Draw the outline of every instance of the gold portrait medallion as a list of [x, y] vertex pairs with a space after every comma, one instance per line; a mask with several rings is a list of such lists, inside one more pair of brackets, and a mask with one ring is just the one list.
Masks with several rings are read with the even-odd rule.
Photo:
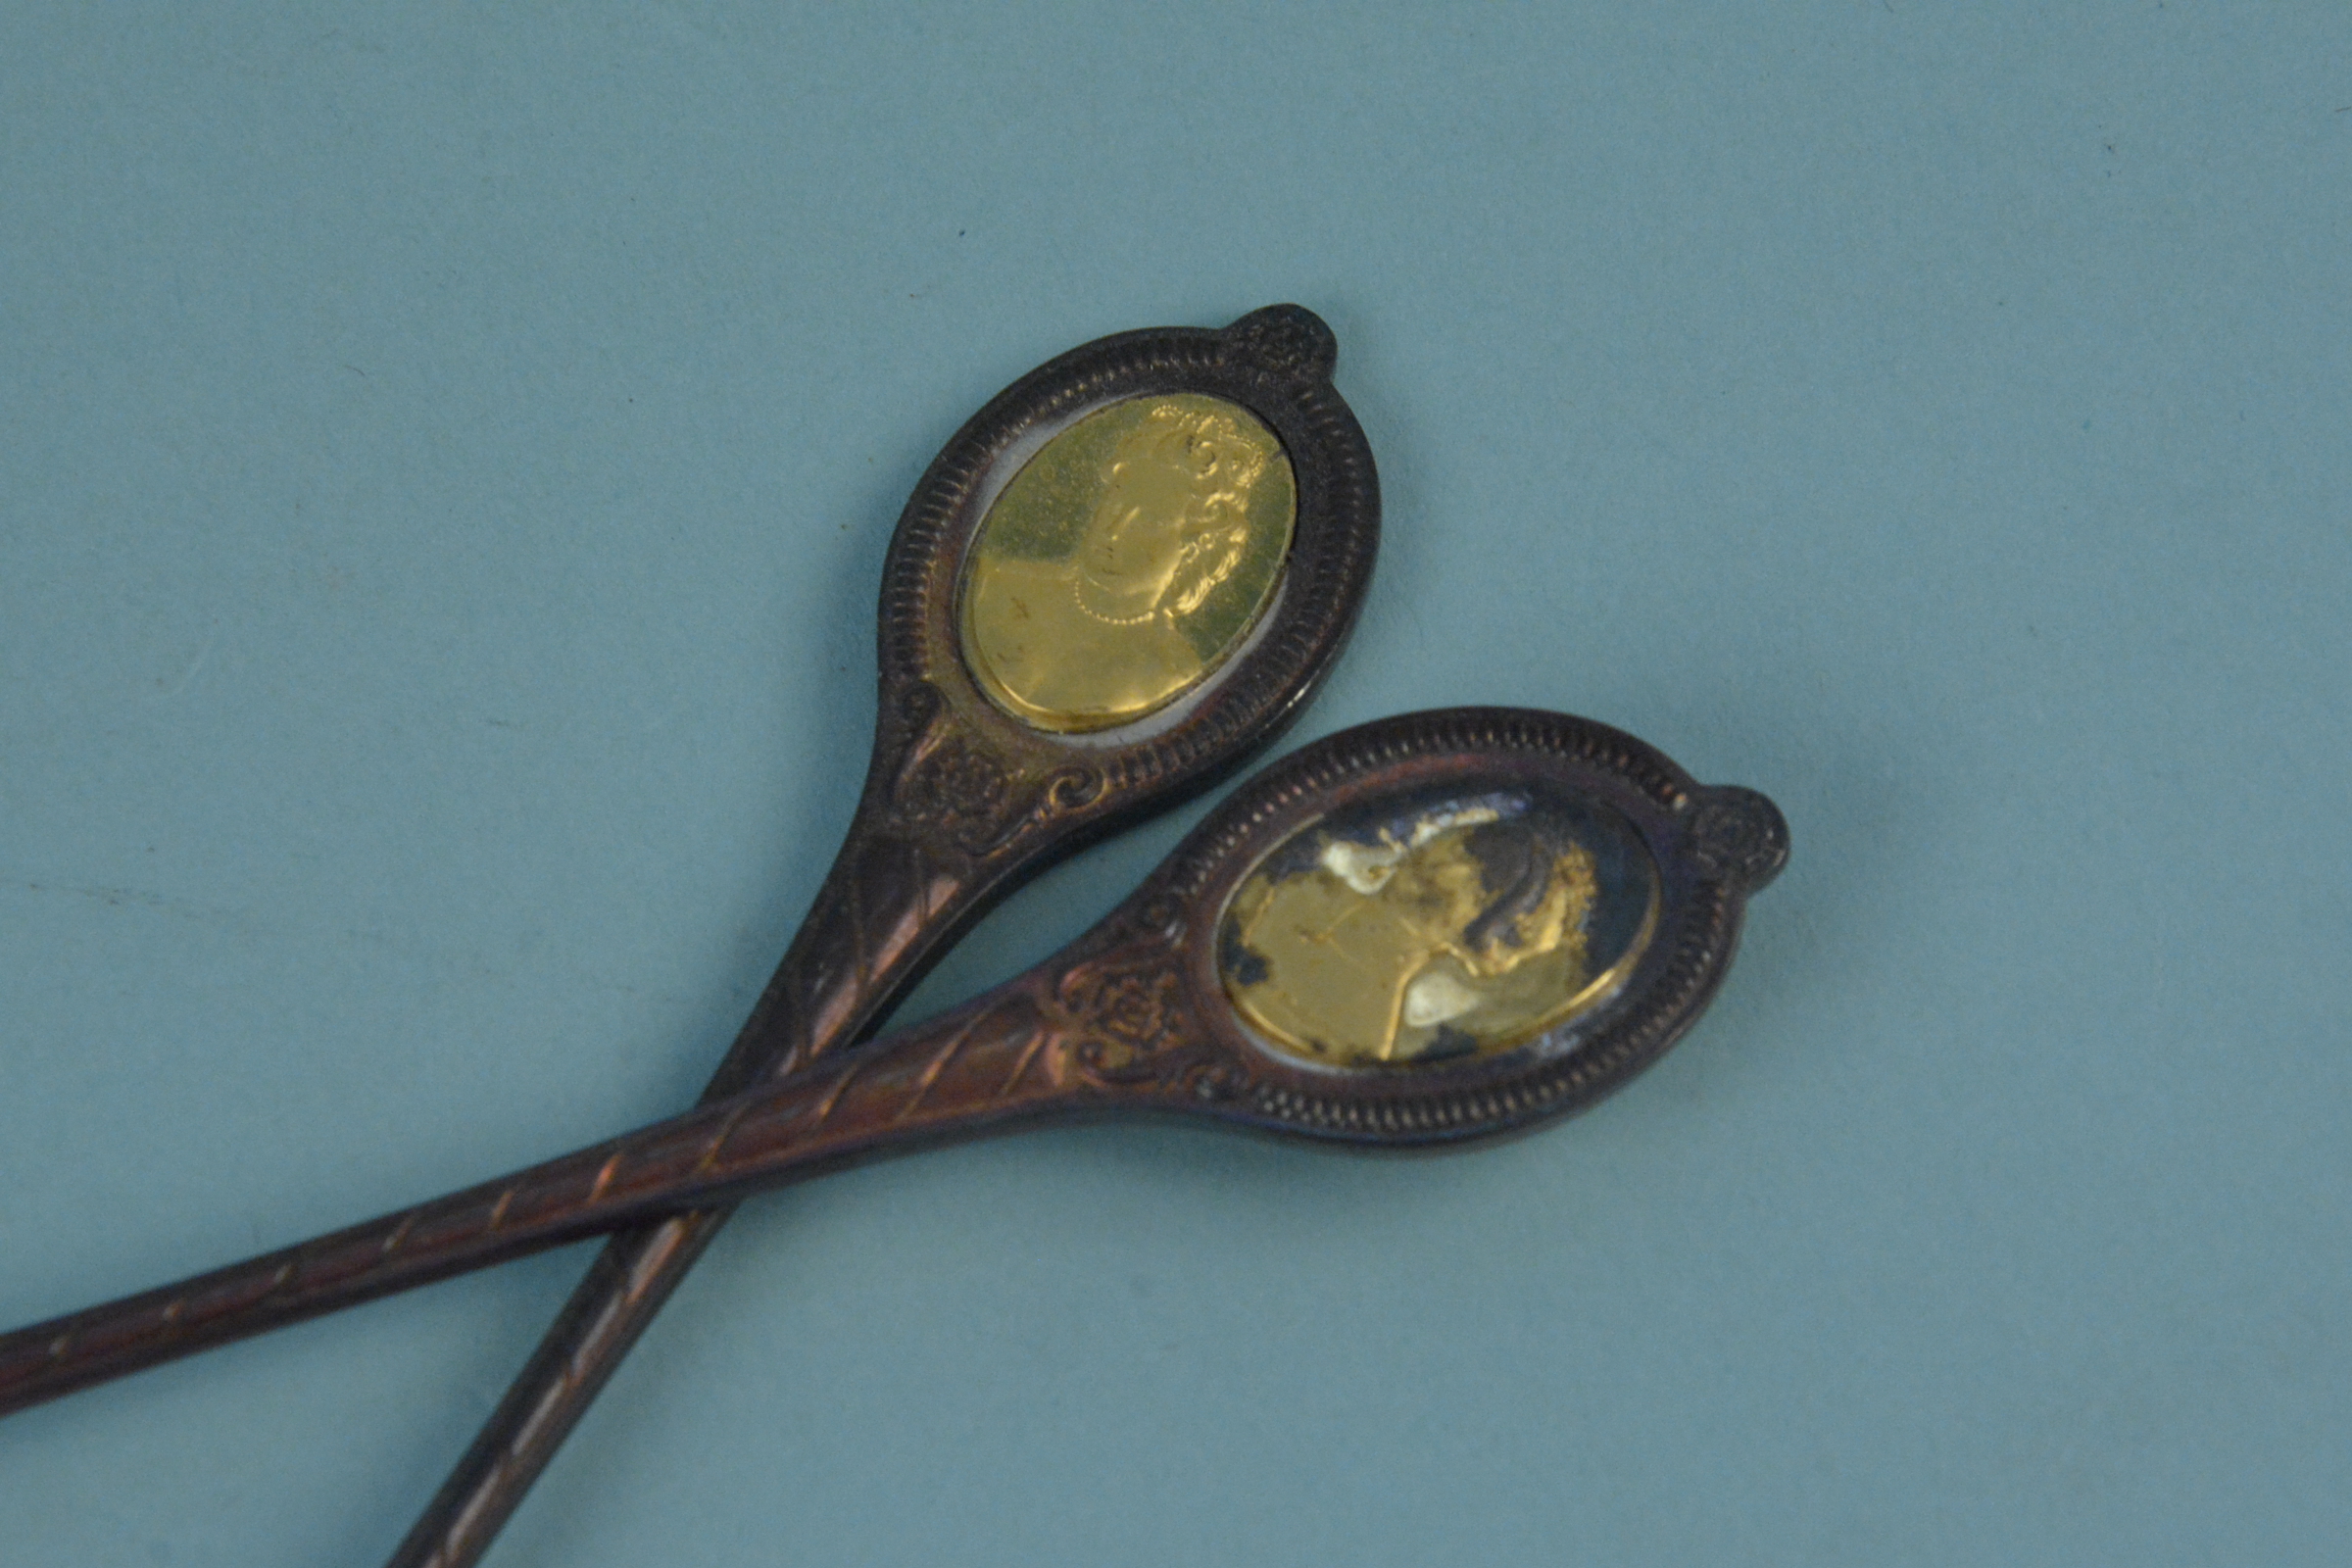
[[1199, 686], [1244, 642], [1273, 597], [1291, 542], [1298, 505], [1293, 470], [1277, 437], [1248, 410], [1225, 400], [1194, 393], [1129, 399], [1087, 415], [1047, 442], [1006, 485], [977, 529], [960, 596], [959, 626], [965, 662], [992, 703], [1038, 728], [1059, 732], [1098, 731], [1143, 718]]
[[1396, 803], [1356, 809], [1304, 830], [1272, 853], [1245, 879], [1228, 906], [1219, 933], [1219, 965], [1225, 989], [1244, 1018], [1277, 1047], [1313, 1060], [1353, 1067], [1489, 1054], [1516, 1047], [1606, 1002], [1631, 974], [1654, 928], [1660, 886], [1654, 863], [1630, 827], [1603, 808], [1582, 801], [1547, 803], [1508, 794], [1400, 808]]

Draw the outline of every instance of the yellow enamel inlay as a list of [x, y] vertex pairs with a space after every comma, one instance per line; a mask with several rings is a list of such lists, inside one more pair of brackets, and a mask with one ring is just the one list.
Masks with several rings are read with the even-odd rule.
[[1186, 394], [1126, 400], [1090, 414], [1047, 442], [1000, 494], [976, 532], [961, 593], [959, 623], [966, 664], [993, 703], [1038, 728], [1060, 732], [1100, 730], [1140, 719], [1198, 686], [1245, 640], [1274, 595], [1296, 522], [1296, 487], [1290, 462], [1274, 434], [1250, 412], [1223, 399]]

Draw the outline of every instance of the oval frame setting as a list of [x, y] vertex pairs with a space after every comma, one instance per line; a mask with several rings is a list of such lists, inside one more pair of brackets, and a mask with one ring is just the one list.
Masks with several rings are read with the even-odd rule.
[[1090, 410], [1044, 441], [982, 509], [957, 588], [958, 646], [968, 670], [992, 703], [1033, 727], [1062, 734], [1091, 734], [1142, 724], [1206, 683], [1249, 640], [1282, 587], [1298, 512], [1293, 466], [1278, 438], [1248, 408], [1195, 392], [1140, 396]]
[[[1071, 848], [1112, 830], [1148, 799], [1152, 810], [1227, 775], [1294, 719], [1320, 686], [1351, 632], [1372, 571], [1381, 521], [1376, 469], [1361, 427], [1330, 382], [1338, 348], [1329, 327], [1303, 307], [1283, 304], [1256, 311], [1222, 329], [1164, 328], [1123, 333], [1089, 343], [1039, 368], [995, 397], [949, 442], [918, 483], [902, 517], [885, 566], [880, 647], [881, 710], [863, 811], [878, 810], [932, 838], [944, 820], [963, 852], [983, 858], [1042, 828]], [[1274, 433], [1291, 465], [1297, 503], [1288, 560], [1256, 625], [1198, 686], [1135, 721], [1084, 733], [1034, 728], [989, 700], [966, 665], [960, 646], [959, 580], [972, 540], [995, 499], [1042, 445], [1089, 414], [1136, 398], [1191, 392], [1241, 406]]]
[[[1510, 1130], [1580, 1109], [1619, 1088], [1669, 1049], [1705, 1009], [1731, 964], [1747, 898], [1775, 877], [1788, 858], [1788, 829], [1777, 807], [1752, 789], [1702, 786], [1653, 747], [1603, 724], [1551, 712], [1508, 709], [1459, 709], [1398, 716], [1335, 735], [1283, 760], [1234, 796], [1100, 929], [1091, 950], [1172, 949], [1185, 1046], [1140, 1088], [1174, 1107], [1278, 1131], [1361, 1143], [1431, 1144]], [[1649, 853], [1659, 879], [1654, 930], [1621, 988], [1607, 1001], [1510, 1049], [1448, 1060], [1356, 1066], [1314, 1062], [1257, 1035], [1227, 998], [1218, 956], [1218, 927], [1237, 889], [1270, 852], [1338, 809], [1412, 791], [1531, 788], [1585, 798], [1622, 817]]]

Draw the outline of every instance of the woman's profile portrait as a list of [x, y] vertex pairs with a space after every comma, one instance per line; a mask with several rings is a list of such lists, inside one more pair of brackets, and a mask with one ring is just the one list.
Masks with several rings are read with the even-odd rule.
[[1006, 487], [982, 524], [964, 588], [961, 618], [967, 662], [991, 700], [1031, 723], [1062, 732], [1102, 728], [1144, 716], [1198, 684], [1241, 642], [1270, 598], [1289, 541], [1297, 505], [1291, 467], [1275, 436], [1248, 411], [1213, 397], [1185, 395], [1132, 400], [1091, 414], [1047, 443]]
[[1277, 1041], [1315, 1059], [1350, 1065], [1434, 1059], [1505, 1049], [1558, 1022], [1602, 991], [1644, 941], [1652, 883], [1608, 836], [1489, 803], [1440, 807], [1373, 826], [1322, 831], [1271, 858], [1236, 891], [1222, 926], [1219, 960], [1227, 990], [1246, 1018]]

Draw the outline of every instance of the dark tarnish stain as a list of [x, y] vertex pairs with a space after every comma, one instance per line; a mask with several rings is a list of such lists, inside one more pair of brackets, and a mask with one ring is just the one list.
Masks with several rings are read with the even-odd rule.
[[1480, 1049], [1478, 1040], [1473, 1036], [1447, 1023], [1440, 1026], [1428, 1045], [1412, 1058], [1418, 1062], [1427, 1062], [1473, 1054]]
[[1525, 819], [1478, 826], [1465, 837], [1464, 849], [1479, 864], [1486, 889], [1495, 898], [1464, 930], [1465, 942], [1480, 951], [1491, 946], [1498, 935], [1509, 946], [1519, 946], [1518, 920], [1540, 906], [1550, 885], [1553, 864], [1566, 846], [1553, 842], [1553, 835]]
[[1270, 974], [1270, 965], [1265, 957], [1244, 944], [1234, 926], [1228, 923], [1220, 935], [1218, 962], [1229, 986], [1252, 987], [1264, 983]]

